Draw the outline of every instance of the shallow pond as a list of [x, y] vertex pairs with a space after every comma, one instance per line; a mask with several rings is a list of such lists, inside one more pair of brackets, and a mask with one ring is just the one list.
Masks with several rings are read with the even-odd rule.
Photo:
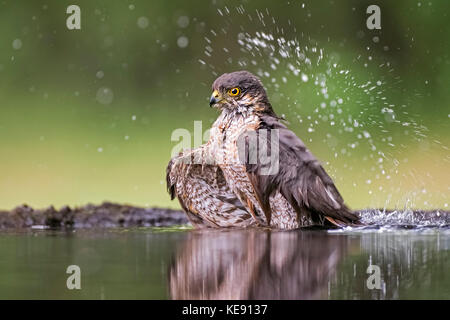
[[[301, 230], [280, 232], [259, 230], [197, 231], [182, 227], [54, 231], [50, 230], [14, 231], [0, 232], [0, 299], [57, 299], [225, 299], [230, 298], [273, 299], [450, 299], [450, 230], [446, 228], [377, 228], [327, 231], [323, 230]], [[69, 275], [65, 271], [69, 265], [78, 265], [81, 271], [81, 290], [69, 290], [65, 284]], [[376, 277], [379, 269], [379, 290]], [[369, 265], [375, 266], [367, 273]]]

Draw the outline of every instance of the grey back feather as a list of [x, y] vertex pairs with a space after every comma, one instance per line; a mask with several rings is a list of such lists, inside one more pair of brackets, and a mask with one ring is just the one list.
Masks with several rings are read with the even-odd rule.
[[[261, 174], [265, 164], [258, 163], [254, 164], [247, 161], [246, 166], [248, 174], [258, 196], [262, 203], [262, 208], [265, 212], [270, 209], [270, 197], [275, 191], [279, 191], [299, 214], [304, 214], [308, 212], [313, 220], [323, 224], [325, 218], [331, 218], [332, 223], [340, 225], [357, 223], [359, 217], [349, 210], [331, 179], [319, 162], [299, 138], [275, 117], [267, 116], [262, 116], [258, 132], [262, 129], [269, 131], [278, 130], [279, 169], [277, 173], [270, 175]], [[258, 139], [266, 139], [267, 149], [271, 152], [270, 134], [258, 135]], [[249, 160], [248, 147], [245, 147], [245, 154], [241, 159]], [[244, 137], [245, 141], [250, 141], [249, 137]]]

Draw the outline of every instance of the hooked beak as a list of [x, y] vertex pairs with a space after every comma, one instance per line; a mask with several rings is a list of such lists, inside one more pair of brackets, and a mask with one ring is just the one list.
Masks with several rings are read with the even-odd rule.
[[210, 101], [210, 107], [211, 107], [216, 104], [220, 102], [222, 99], [222, 98], [218, 91], [216, 90], [214, 90], [211, 96]]

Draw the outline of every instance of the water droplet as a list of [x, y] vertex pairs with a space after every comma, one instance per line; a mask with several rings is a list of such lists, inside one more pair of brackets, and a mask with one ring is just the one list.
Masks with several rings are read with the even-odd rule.
[[113, 101], [114, 97], [113, 91], [109, 88], [105, 87], [100, 87], [102, 88], [99, 88], [96, 95], [96, 99], [99, 103], [107, 105], [111, 103]]
[[308, 80], [308, 76], [306, 74], [302, 74], [302, 76], [301, 77], [303, 82], [307, 82]]
[[98, 79], [102, 79], [104, 76], [104, 72], [100, 70], [100, 72], [99, 70], [96, 74], [96, 76]]
[[15, 39], [12, 43], [12, 45], [13, 49], [18, 50], [22, 48], [22, 41], [19, 39]]
[[144, 29], [148, 27], [149, 23], [149, 19], [147, 17], [143, 16], [141, 17], [139, 17], [137, 21], [137, 24], [139, 28]]
[[178, 47], [183, 48], [187, 47], [189, 43], [189, 39], [188, 38], [184, 36], [180, 36], [177, 40], [177, 43]]
[[189, 23], [189, 17], [185, 16], [180, 16], [177, 21], [178, 26], [182, 28], [184, 28], [188, 27]]

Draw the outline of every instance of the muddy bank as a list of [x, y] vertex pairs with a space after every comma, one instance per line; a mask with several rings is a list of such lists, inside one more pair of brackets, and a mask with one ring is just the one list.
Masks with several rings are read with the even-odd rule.
[[93, 205], [89, 204], [81, 207], [71, 208], [67, 206], [58, 210], [53, 207], [38, 210], [25, 205], [19, 206], [10, 211], [0, 211], [0, 229], [15, 228], [43, 228], [47, 227], [56, 228], [90, 228], [149, 226], [169, 226], [189, 223], [187, 219], [182, 211], [158, 208], [142, 208], [105, 202], [100, 205]]
[[[10, 211], [0, 211], [0, 229], [53, 228], [98, 228], [121, 227], [135, 227], [140, 226], [144, 227], [159, 226], [164, 227], [189, 223], [183, 211], [160, 208], [142, 208], [105, 202], [100, 205], [89, 204], [81, 207], [71, 208], [67, 206], [58, 210], [53, 207], [42, 209], [34, 209], [26, 205], [21, 205]], [[357, 211], [363, 223], [370, 226], [401, 226], [405, 228], [421, 226], [431, 226], [446, 227], [450, 226], [450, 212], [442, 210], [424, 211], [400, 210], [402, 211], [371, 209]]]

